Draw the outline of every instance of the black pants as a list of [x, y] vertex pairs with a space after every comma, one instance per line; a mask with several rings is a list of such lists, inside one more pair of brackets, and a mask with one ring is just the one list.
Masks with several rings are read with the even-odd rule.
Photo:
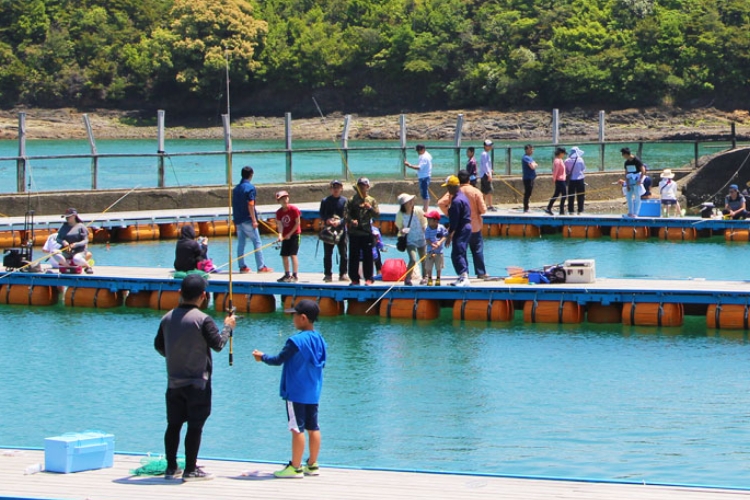
[[362, 261], [363, 269], [364, 280], [372, 280], [373, 274], [373, 255], [372, 251], [373, 241], [372, 235], [367, 235], [349, 234], [349, 254], [348, 271], [349, 277], [353, 282], [360, 281], [359, 270], [359, 265]]
[[332, 276], [333, 256], [334, 248], [338, 248], [339, 258], [339, 275], [342, 276], [347, 274], [348, 267], [347, 250], [347, 240], [346, 235], [343, 234], [337, 245], [323, 243], [324, 251], [324, 275], [328, 276]]
[[550, 212], [557, 198], [560, 197], [560, 213], [562, 216], [565, 212], [566, 188], [566, 181], [555, 181], [555, 190], [553, 195], [548, 204], [547, 209]]
[[577, 212], [581, 214], [584, 210], [585, 190], [585, 182], [583, 178], [579, 180], [570, 180], [568, 187], [568, 212], [573, 215], [574, 211], [574, 203], [577, 199]]
[[196, 468], [196, 464], [200, 446], [203, 426], [211, 412], [211, 386], [209, 381], [204, 389], [189, 386], [173, 389], [167, 389], [166, 395], [167, 417], [168, 425], [164, 437], [166, 462], [168, 469], [177, 469], [177, 452], [179, 447], [180, 435], [183, 423], [187, 422], [187, 431], [184, 444], [185, 448], [185, 473], [193, 472]]
[[523, 179], [524, 188], [523, 209], [524, 213], [529, 210], [529, 202], [533, 192], [534, 184], [534, 179]]

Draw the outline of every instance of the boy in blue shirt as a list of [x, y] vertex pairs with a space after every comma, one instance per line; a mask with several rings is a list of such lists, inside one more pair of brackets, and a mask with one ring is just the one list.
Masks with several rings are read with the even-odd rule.
[[[284, 469], [274, 472], [276, 478], [302, 478], [306, 475], [314, 476], [319, 475], [318, 456], [321, 444], [321, 438], [318, 422], [318, 407], [323, 379], [323, 370], [326, 360], [326, 343], [320, 333], [315, 330], [314, 324], [319, 314], [319, 306], [315, 301], [302, 299], [292, 309], [286, 309], [285, 313], [292, 313], [294, 325], [299, 331], [288, 339], [281, 352], [274, 357], [257, 350], [253, 351], [254, 360], [274, 366], [283, 365], [280, 387], [280, 394], [287, 404], [288, 425], [292, 435], [292, 459]], [[302, 460], [305, 447], [305, 429], [309, 437], [309, 458], [303, 467]]]

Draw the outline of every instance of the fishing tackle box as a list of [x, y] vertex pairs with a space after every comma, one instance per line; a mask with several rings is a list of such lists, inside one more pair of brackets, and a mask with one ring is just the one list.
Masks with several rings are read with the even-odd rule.
[[100, 432], [89, 431], [81, 433], [67, 433], [60, 436], [45, 439], [45, 471], [67, 473], [113, 467], [114, 449], [114, 435]]

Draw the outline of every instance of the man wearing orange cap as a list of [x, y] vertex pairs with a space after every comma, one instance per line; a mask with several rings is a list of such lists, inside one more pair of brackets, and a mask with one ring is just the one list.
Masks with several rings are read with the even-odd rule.
[[468, 263], [466, 257], [468, 244], [471, 237], [471, 209], [467, 198], [461, 191], [458, 177], [450, 175], [442, 186], [447, 188], [451, 201], [448, 211], [449, 223], [448, 234], [446, 238], [446, 247], [453, 245], [451, 258], [458, 280], [450, 285], [462, 287], [470, 286], [468, 275]]

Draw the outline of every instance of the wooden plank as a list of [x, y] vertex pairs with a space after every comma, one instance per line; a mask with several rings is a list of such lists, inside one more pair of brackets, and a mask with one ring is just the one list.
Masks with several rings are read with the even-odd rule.
[[133, 498], [164, 499], [233, 499], [246, 497], [297, 500], [301, 498], [316, 498], [362, 500], [369, 499], [492, 499], [525, 500], [551, 499], [602, 500], [730, 500], [736, 498], [750, 498], [750, 492], [743, 490], [708, 489], [609, 483], [565, 481], [503, 477], [329, 468], [322, 468], [321, 476], [282, 480], [273, 478], [272, 473], [280, 465], [229, 461], [201, 460], [206, 470], [215, 475], [215, 480], [193, 483], [164, 480], [162, 476], [152, 477], [132, 476], [129, 471], [140, 466], [140, 456], [116, 455], [113, 468], [69, 474], [41, 473], [25, 476], [23, 472], [27, 466], [44, 461], [44, 452], [25, 450], [14, 454], [7, 450], [0, 457], [0, 495], [58, 499], [81, 498], [100, 500]]

